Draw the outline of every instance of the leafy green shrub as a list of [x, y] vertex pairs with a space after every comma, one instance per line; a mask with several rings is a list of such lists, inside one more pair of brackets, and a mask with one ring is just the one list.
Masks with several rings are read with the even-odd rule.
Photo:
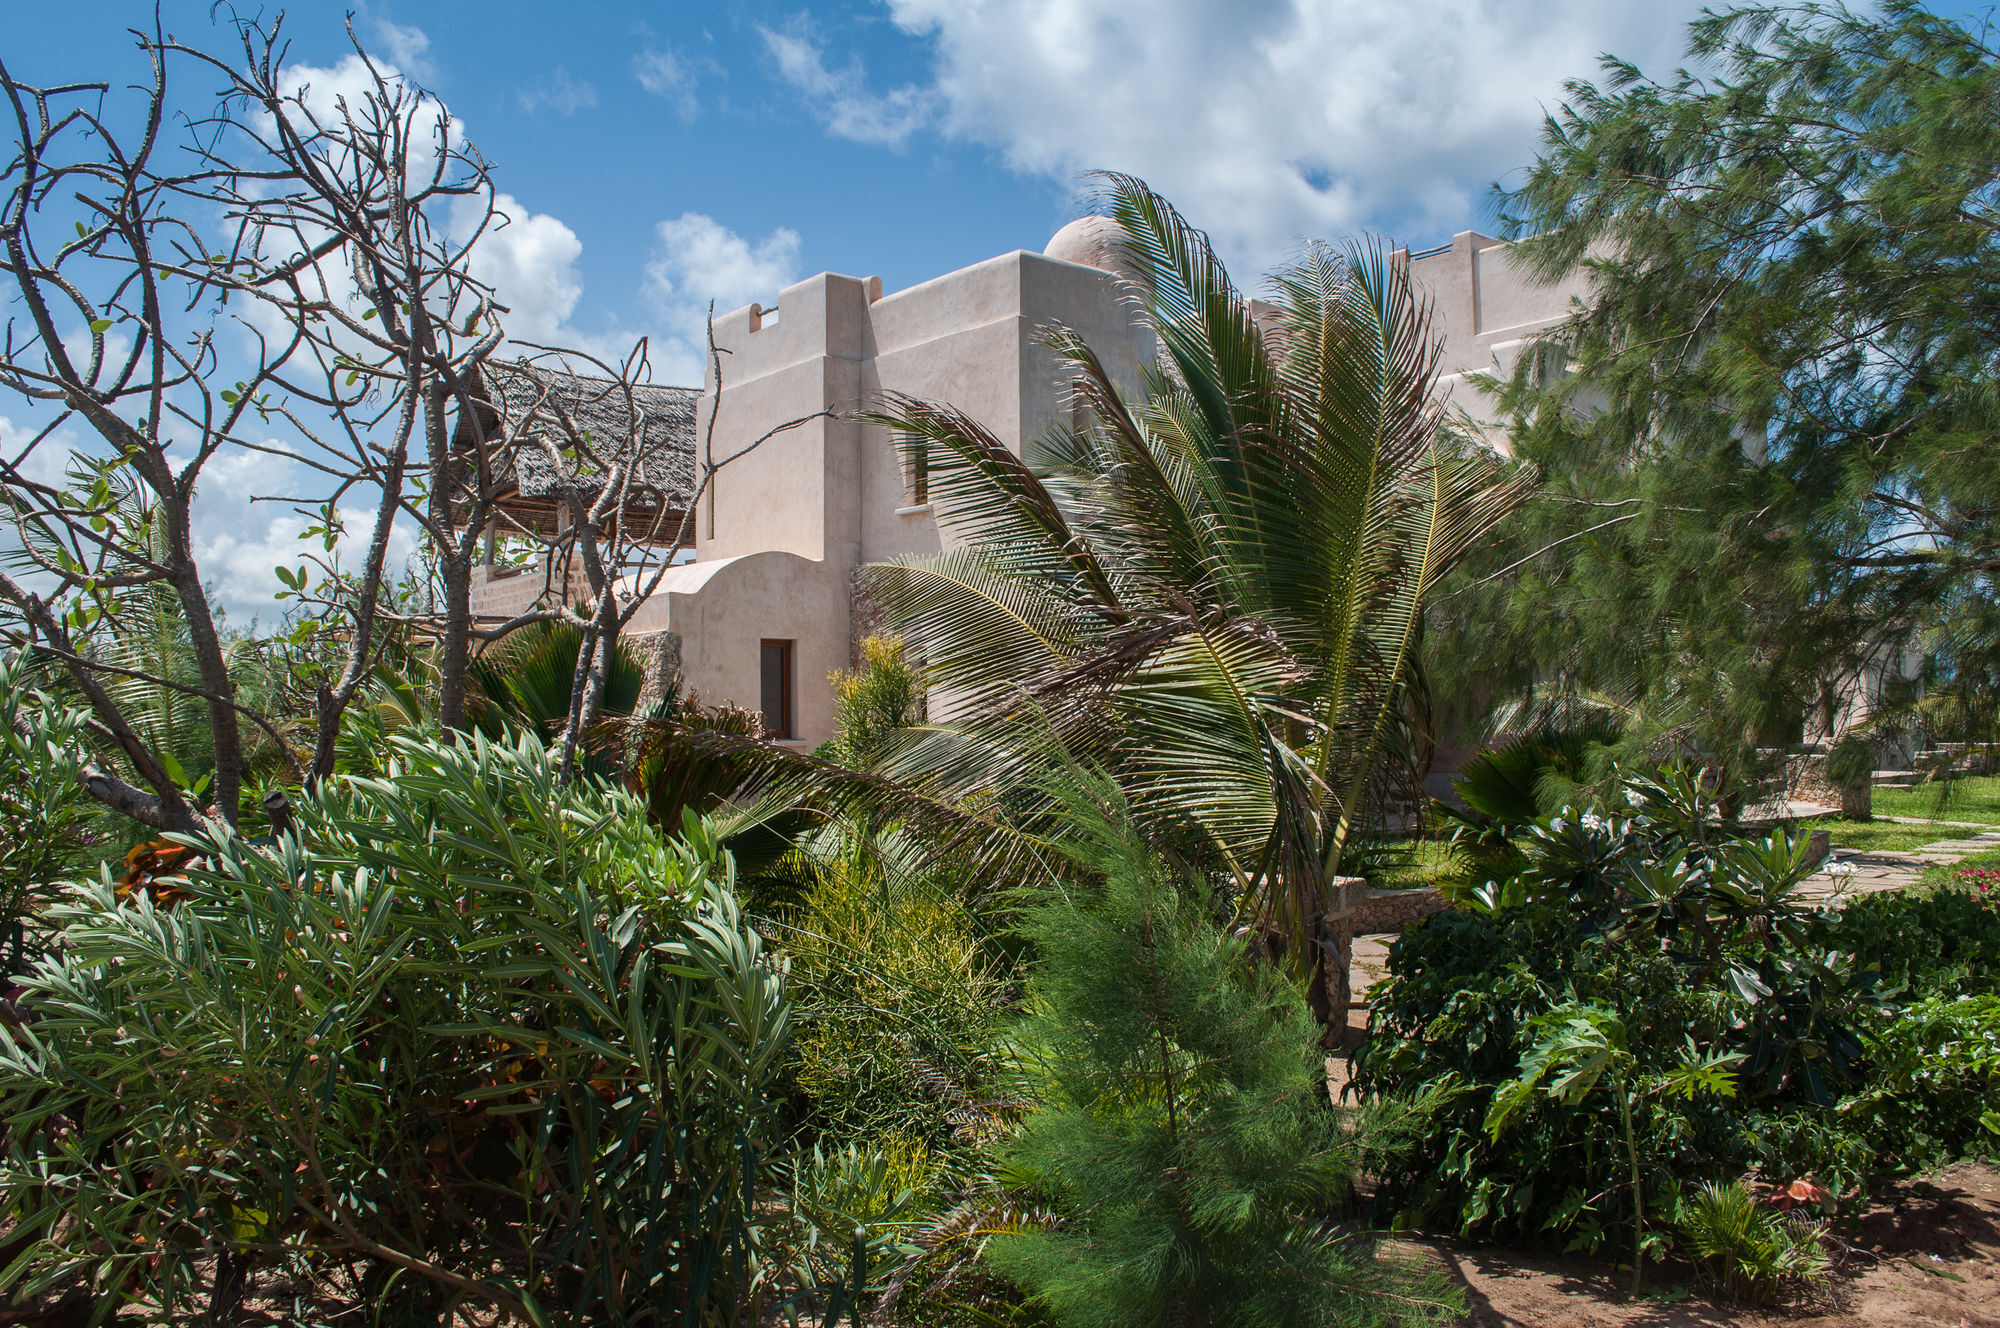
[[1891, 991], [1904, 990], [1909, 998], [2000, 991], [2000, 910], [1977, 890], [1949, 888], [1921, 892], [1903, 891], [1871, 893], [1852, 900], [1829, 921], [1826, 935], [1829, 945], [1855, 955], [1860, 962], [1879, 965], [1884, 986]]
[[862, 668], [835, 672], [830, 679], [836, 696], [835, 723], [837, 736], [822, 746], [817, 754], [856, 770], [873, 769], [892, 751], [898, 732], [923, 722], [927, 697], [921, 671], [907, 658], [902, 638], [892, 635], [871, 635], [861, 642]]
[[78, 763], [71, 753], [84, 749], [85, 717], [38, 696], [31, 688], [32, 665], [26, 656], [18, 652], [0, 657], [0, 955], [13, 973], [25, 957], [25, 928], [56, 893], [56, 886], [72, 873], [88, 848], [96, 806], [77, 783]]
[[[1395, 1098], [1454, 1090], [1433, 1131], [1385, 1166], [1379, 1197], [1410, 1223], [1445, 1226], [1471, 1234], [1554, 1235], [1578, 1247], [1597, 1248], [1615, 1226], [1637, 1231], [1641, 1210], [1669, 1178], [1727, 1180], [1756, 1165], [1791, 1176], [1812, 1170], [1850, 1181], [1866, 1161], [1826, 1111], [1863, 1076], [1866, 1049], [1858, 1033], [1878, 1002], [1874, 972], [1827, 946], [1825, 917], [1798, 899], [1797, 888], [1812, 870], [1805, 843], [1777, 836], [1759, 841], [1732, 836], [1700, 774], [1671, 769], [1625, 782], [1620, 812], [1570, 810], [1511, 830], [1508, 850], [1526, 865], [1518, 874], [1475, 891], [1471, 904], [1410, 927], [1390, 950], [1389, 978], [1372, 991], [1369, 1033], [1352, 1061], [1355, 1090]], [[1518, 1092], [1555, 1010], [1594, 1009], [1621, 1032], [1632, 1127], [1630, 1144], [1608, 1111], [1554, 1094], [1522, 1102], [1519, 1121], [1497, 1135], [1487, 1128], [1504, 1096]], [[1705, 1066], [1704, 1090], [1693, 1098], [1665, 1090]]]
[[[775, 1148], [770, 1087], [790, 1031], [781, 979], [736, 911], [730, 861], [692, 817], [681, 841], [661, 841], [633, 796], [589, 782], [561, 785], [541, 744], [525, 736], [509, 747], [475, 738], [449, 748], [396, 737], [384, 779], [330, 782], [296, 803], [297, 832], [266, 849], [225, 833], [190, 842], [206, 859], [182, 884], [190, 898], [172, 908], [117, 897], [107, 876], [54, 910], [67, 942], [24, 979], [34, 1019], [0, 1033], [0, 1112], [8, 1123], [0, 1183], [27, 1252], [4, 1276], [18, 1294], [85, 1278], [106, 1313], [137, 1293], [171, 1314], [193, 1293], [198, 1259], [215, 1254], [240, 1284], [251, 1268], [278, 1264], [309, 1281], [357, 1260], [377, 1306], [435, 1317], [463, 1301], [539, 1322], [672, 1323], [731, 1319], [753, 1294], [760, 1219], [751, 1195]], [[230, 1277], [218, 1275], [214, 1299], [227, 1307]]]
[[1484, 1125], [1490, 1137], [1497, 1141], [1512, 1119], [1522, 1113], [1539, 1093], [1572, 1106], [1587, 1100], [1601, 1084], [1619, 1111], [1619, 1125], [1628, 1166], [1626, 1189], [1631, 1211], [1633, 1293], [1641, 1288], [1647, 1243], [1644, 1178], [1633, 1115], [1653, 1097], [1692, 1099], [1706, 1093], [1729, 1098], [1736, 1093], [1731, 1070], [1740, 1057], [1729, 1053], [1692, 1054], [1666, 1075], [1646, 1076], [1639, 1074], [1631, 1033], [1619, 1015], [1600, 1005], [1569, 1003], [1531, 1021], [1538, 1035], [1523, 1057], [1518, 1077], [1495, 1094]]
[[1778, 1303], [1824, 1285], [1830, 1264], [1821, 1237], [1821, 1225], [1795, 1212], [1782, 1212], [1760, 1202], [1741, 1181], [1702, 1185], [1683, 1205], [1676, 1228], [1683, 1248], [1712, 1290], [1728, 1298], [1753, 1304]]
[[[1352, 1061], [1355, 1090], [1390, 1097], [1411, 1096], [1443, 1086], [1457, 1090], [1413, 1148], [1384, 1159], [1376, 1198], [1406, 1226], [1437, 1227], [1480, 1236], [1556, 1237], [1578, 1248], [1597, 1249], [1620, 1227], [1631, 1228], [1630, 1159], [1613, 1112], [1598, 1104], [1541, 1099], [1498, 1138], [1487, 1129], [1498, 1096], [1518, 1080], [1538, 1033], [1535, 1022], [1572, 999], [1628, 1012], [1635, 1074], [1656, 1080], [1678, 1071], [1689, 1044], [1713, 1047], [1729, 1033], [1729, 1019], [1714, 996], [1687, 989], [1673, 961], [1601, 937], [1579, 938], [1566, 911], [1549, 905], [1528, 905], [1489, 913], [1452, 909], [1409, 928], [1391, 948], [1389, 978], [1372, 990], [1369, 1036]], [[1740, 1173], [1749, 1157], [1739, 1106], [1710, 1096], [1687, 1100], [1657, 1096], [1634, 1107], [1640, 1171], [1655, 1185], [1667, 1177], [1718, 1177]]]
[[1374, 1256], [1362, 1238], [1325, 1222], [1322, 1206], [1346, 1191], [1349, 1151], [1328, 1101], [1315, 1027], [1300, 987], [1278, 970], [1252, 963], [1242, 943], [1219, 926], [1206, 893], [1178, 879], [1132, 835], [1120, 794], [1108, 783], [1064, 794], [1072, 841], [1064, 849], [1092, 879], [1033, 907], [1023, 924], [1039, 953], [1022, 1040], [1039, 1081], [1038, 1106], [1004, 1150], [1009, 1171], [1053, 1203], [1054, 1219], [992, 1237], [986, 1260], [1063, 1325], [1313, 1325], [1447, 1320], [1456, 1309], [1412, 1274]]
[[1876, 1020], [1868, 1038], [1873, 1071], [1867, 1087], [1842, 1104], [1842, 1112], [1884, 1157], [1911, 1168], [1946, 1162], [1972, 1149], [2000, 1150], [2000, 994], [1932, 995]]

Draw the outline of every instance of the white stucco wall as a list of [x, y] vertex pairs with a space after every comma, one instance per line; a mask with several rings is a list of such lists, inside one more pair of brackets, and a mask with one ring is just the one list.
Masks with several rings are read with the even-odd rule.
[[796, 729], [800, 746], [814, 746], [832, 733], [832, 692], [824, 679], [847, 662], [847, 571], [829, 562], [782, 551], [766, 551], [669, 568], [656, 591], [631, 622], [632, 633], [671, 632], [679, 636], [683, 694], [691, 693], [706, 704], [728, 702], [754, 709], [760, 704], [760, 646], [765, 639], [794, 642]]
[[1513, 372], [1519, 357], [1536, 336], [1569, 316], [1573, 301], [1588, 298], [1588, 278], [1577, 276], [1549, 286], [1538, 283], [1512, 261], [1512, 244], [1471, 230], [1455, 235], [1449, 247], [1405, 255], [1411, 276], [1433, 299], [1434, 326], [1445, 342], [1439, 376], [1453, 406], [1470, 416], [1490, 446], [1508, 452], [1506, 433], [1480, 380], [1507, 379]]
[[783, 289], [773, 312], [755, 304], [717, 317], [716, 338], [723, 355], [719, 406], [712, 373], [697, 408], [698, 448], [708, 451], [707, 422], [715, 405], [714, 458], [721, 462], [783, 422], [829, 411], [727, 463], [700, 506], [696, 563], [673, 571], [632, 629], [680, 634], [685, 685], [707, 701], [759, 705], [758, 643], [768, 638], [797, 641], [794, 682], [799, 740], [810, 745], [831, 737], [832, 693], [827, 676], [851, 658], [849, 591], [854, 570], [865, 562], [940, 549], [942, 539], [933, 507], [914, 502], [889, 430], [843, 418], [894, 393], [947, 402], [970, 414], [1017, 452], [1026, 440], [1062, 419], [1065, 388], [1055, 359], [1039, 342], [1041, 328], [1054, 321], [1077, 327], [1128, 384], [1151, 353], [1151, 334], [1138, 326], [1108, 272], [1020, 250], [883, 297], [879, 281], [824, 273]]
[[[785, 421], [815, 417], [729, 461], [699, 505], [695, 563], [673, 569], [629, 629], [678, 635], [685, 686], [706, 701], [760, 704], [759, 645], [767, 639], [795, 641], [794, 691], [799, 742], [813, 744], [832, 736], [832, 693], [827, 676], [851, 659], [850, 592], [854, 570], [866, 562], [937, 551], [950, 540], [932, 505], [915, 503], [889, 431], [848, 417], [892, 392], [949, 403], [978, 420], [1015, 451], [1066, 416], [1066, 375], [1040, 341], [1042, 329], [1056, 321], [1078, 329], [1129, 391], [1155, 350], [1115, 277], [1092, 263], [1109, 261], [1073, 223], [1050, 247], [1081, 262], [1018, 250], [885, 296], [878, 279], [822, 273], [779, 291], [770, 311], [756, 303], [718, 316], [714, 332], [723, 355], [719, 407], [712, 373], [696, 410], [697, 449], [722, 462]], [[1473, 376], [1508, 373], [1526, 340], [1564, 317], [1584, 285], [1537, 286], [1508, 261], [1510, 245], [1467, 231], [1445, 249], [1402, 257], [1435, 301], [1436, 326], [1444, 339], [1443, 384], [1498, 446], [1506, 443]], [[541, 572], [488, 578], [483, 569], [475, 587], [475, 611], [494, 617], [517, 612], [544, 587]]]

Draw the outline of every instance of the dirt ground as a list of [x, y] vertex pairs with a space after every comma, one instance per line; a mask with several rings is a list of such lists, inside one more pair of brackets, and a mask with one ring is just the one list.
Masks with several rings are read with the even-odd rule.
[[1464, 1287], [1470, 1311], [1465, 1328], [1763, 1328], [1975, 1328], [2000, 1327], [2000, 1169], [1966, 1162], [1927, 1178], [1884, 1188], [1865, 1208], [1836, 1224], [1835, 1231], [1852, 1249], [1823, 1302], [1790, 1310], [1753, 1310], [1709, 1301], [1696, 1290], [1687, 1267], [1670, 1263], [1649, 1270], [1647, 1293], [1635, 1300], [1628, 1295], [1629, 1275], [1601, 1262], [1435, 1240], [1423, 1242]]

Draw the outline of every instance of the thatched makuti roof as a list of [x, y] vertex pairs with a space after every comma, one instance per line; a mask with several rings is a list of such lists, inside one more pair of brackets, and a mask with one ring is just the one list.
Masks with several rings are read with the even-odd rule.
[[[632, 384], [629, 397], [641, 420], [635, 439], [626, 388], [616, 381], [521, 363], [488, 363], [480, 383], [489, 402], [497, 399], [498, 409], [482, 412], [481, 424], [489, 431], [513, 431], [508, 452], [514, 461], [513, 490], [501, 496], [500, 505], [513, 520], [551, 534], [556, 527], [556, 507], [565, 491], [595, 492], [594, 478], [572, 462], [559, 471], [540, 442], [552, 441], [559, 450], [585, 434], [599, 453], [619, 454], [636, 447], [636, 477], [628, 510], [635, 526], [673, 528], [696, 486], [696, 406], [700, 389], [651, 384]], [[459, 425], [460, 447], [471, 446], [469, 423]]]

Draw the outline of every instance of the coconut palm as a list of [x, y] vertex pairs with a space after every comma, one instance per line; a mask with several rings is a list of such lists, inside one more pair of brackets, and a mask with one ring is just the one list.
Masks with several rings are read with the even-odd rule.
[[[1136, 178], [1104, 176], [1107, 211], [1120, 227], [1134, 306], [1156, 334], [1159, 355], [1129, 398], [1078, 333], [1052, 326], [1044, 338], [1072, 379], [1077, 423], [1040, 438], [1019, 457], [979, 422], [948, 405], [895, 396], [871, 417], [896, 431], [909, 466], [921, 469], [955, 548], [870, 567], [865, 577], [887, 620], [926, 664], [941, 714], [879, 771], [926, 788], [993, 795], [1046, 785], [1032, 773], [1054, 744], [1067, 759], [1103, 766], [1123, 787], [1147, 835], [1233, 880], [1240, 913], [1270, 928], [1328, 1016], [1346, 1000], [1346, 919], [1357, 892], [1338, 886], [1344, 852], [1372, 827], [1394, 752], [1410, 738], [1405, 700], [1426, 596], [1458, 558], [1524, 497], [1527, 481], [1453, 431], [1436, 377], [1441, 345], [1402, 264], [1374, 246], [1312, 247], [1272, 278], [1274, 304], [1253, 307], [1232, 283], [1205, 236]], [[1322, 958], [1322, 927], [1333, 936], [1337, 958]]]

